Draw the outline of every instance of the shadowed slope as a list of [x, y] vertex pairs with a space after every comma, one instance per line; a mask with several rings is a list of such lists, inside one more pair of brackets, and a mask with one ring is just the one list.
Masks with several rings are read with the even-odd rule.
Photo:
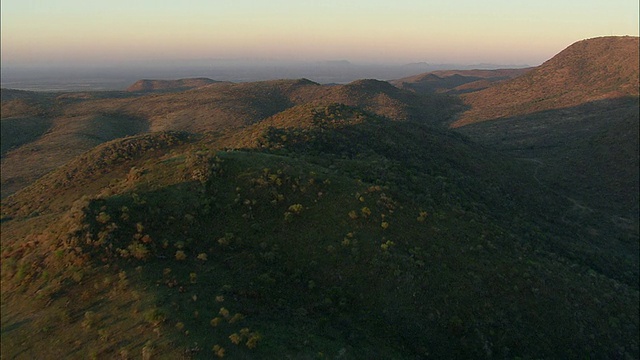
[[4, 158], [6, 152], [12, 149], [33, 141], [37, 139], [50, 129], [53, 122], [49, 119], [37, 117], [18, 117], [14, 118], [4, 118], [0, 120], [0, 129], [1, 135], [0, 144], [2, 157]]
[[619, 217], [626, 219], [620, 226], [629, 227], [623, 223], [632, 224], [629, 233], [634, 237], [638, 237], [639, 171], [639, 142], [638, 138], [640, 118], [638, 97], [632, 97], [592, 102], [569, 108], [539, 112], [527, 115], [477, 123], [456, 129], [482, 144], [518, 158], [530, 159], [537, 178], [553, 190], [564, 194], [591, 208], [611, 214], [606, 222], [615, 221]]
[[[27, 124], [39, 124], [40, 133], [31, 133], [32, 137], [26, 140], [33, 140], [28, 142], [21, 142], [18, 147], [4, 154], [2, 160], [2, 198], [29, 184], [46, 173], [66, 163], [71, 159], [100, 144], [107, 141], [147, 131], [148, 125], [144, 120], [111, 114], [113, 115], [102, 115], [70, 117], [61, 117], [51, 121], [47, 120], [36, 121], [25, 119], [15, 119], [10, 123], [18, 123], [20, 129], [25, 129]], [[4, 124], [10, 120], [2, 120], [4, 131]]]

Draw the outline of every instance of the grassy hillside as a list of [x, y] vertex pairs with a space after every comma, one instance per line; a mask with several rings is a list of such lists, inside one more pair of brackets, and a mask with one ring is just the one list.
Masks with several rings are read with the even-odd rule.
[[[2, 164], [2, 193], [3, 197], [16, 191], [31, 183], [50, 171], [66, 163], [71, 159], [98, 145], [107, 141], [143, 132], [149, 128], [144, 120], [110, 114], [106, 115], [67, 117], [59, 117], [54, 120], [21, 118], [2, 119], [2, 135], [3, 143], [11, 144], [19, 141], [10, 151], [3, 153]], [[15, 133], [20, 134], [16, 137], [11, 136]]]
[[[630, 253], [626, 258], [612, 248], [596, 255], [573, 237], [587, 232], [560, 220], [565, 200], [548, 193], [526, 174], [527, 168], [498, 154], [480, 149], [461, 135], [411, 122], [395, 122], [355, 107], [337, 104], [296, 109], [295, 116], [271, 119], [273, 126], [253, 129], [258, 140], [244, 149], [221, 151], [225, 140], [213, 134], [195, 136], [184, 133], [160, 133], [107, 142], [3, 201], [2, 243], [3, 357], [118, 357], [219, 358], [439, 358], [518, 357], [525, 358], [638, 356], [638, 290]], [[617, 268], [602, 268], [604, 262], [616, 262]]]
[[470, 108], [459, 117], [451, 126], [458, 127], [472, 123], [501, 118], [525, 115], [546, 110], [568, 108], [592, 101], [630, 96], [638, 96], [640, 70], [639, 57], [639, 37], [603, 37], [580, 41], [570, 46], [540, 66], [515, 79], [491, 87], [485, 90], [464, 95], [463, 100]]

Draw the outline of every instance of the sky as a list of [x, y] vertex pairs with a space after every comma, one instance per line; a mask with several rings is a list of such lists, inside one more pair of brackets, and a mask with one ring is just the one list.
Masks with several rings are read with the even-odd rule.
[[52, 65], [93, 66], [206, 59], [256, 59], [306, 61], [347, 60], [356, 63], [394, 63], [517, 64], [538, 65], [578, 40], [600, 36], [619, 35], [638, 36], [640, 9], [636, 0], [404, 0], [101, 0], [1, 0], [1, 62], [3, 67]]

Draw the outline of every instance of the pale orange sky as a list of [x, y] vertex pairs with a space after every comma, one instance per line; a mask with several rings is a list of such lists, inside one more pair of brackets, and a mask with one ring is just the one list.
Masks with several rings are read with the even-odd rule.
[[586, 38], [610, 35], [638, 35], [638, 0], [589, 0], [487, 1], [455, 0], [420, 1], [416, 0], [371, 1], [252, 0], [186, 0], [180, 1], [146, 0], [127, 1], [55, 0], [2, 0], [2, 66], [35, 64], [102, 65], [132, 62], [195, 59], [234, 59], [238, 58], [292, 60], [345, 60], [373, 63], [404, 63], [417, 62], [470, 64], [477, 63], [521, 64], [538, 65], [574, 42]]

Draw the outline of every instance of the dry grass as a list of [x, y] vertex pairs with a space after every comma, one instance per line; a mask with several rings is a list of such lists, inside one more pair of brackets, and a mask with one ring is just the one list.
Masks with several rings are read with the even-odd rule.
[[[79, 155], [107, 141], [147, 131], [146, 121], [133, 118], [104, 115], [86, 115], [88, 116], [61, 117], [52, 121], [45, 119], [28, 120], [24, 119], [3, 119], [3, 145], [6, 137], [17, 131], [29, 138], [17, 145], [22, 145], [3, 155], [2, 162], [2, 197], [10, 194], [31, 183], [50, 171], [59, 167]], [[13, 128], [5, 133], [5, 124]], [[11, 140], [6, 140], [9, 145]]]

